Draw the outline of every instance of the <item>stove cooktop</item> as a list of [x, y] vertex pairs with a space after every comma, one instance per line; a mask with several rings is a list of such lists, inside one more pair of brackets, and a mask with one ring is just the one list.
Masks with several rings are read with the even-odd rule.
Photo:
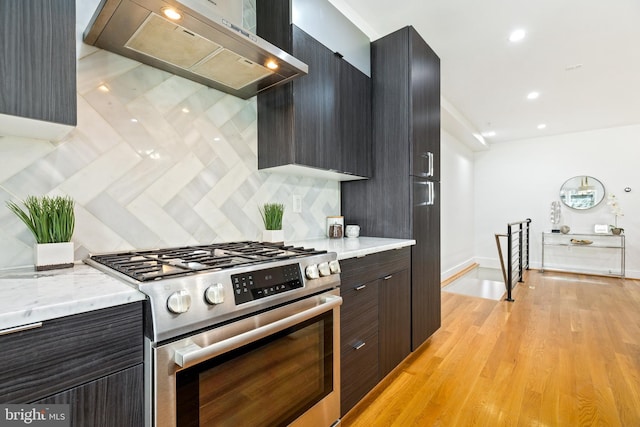
[[119, 272], [139, 282], [144, 282], [179, 276], [184, 276], [206, 271], [208, 272], [256, 264], [326, 253], [326, 251], [252, 241], [212, 244], [170, 248], [90, 255], [90, 259], [109, 268]]

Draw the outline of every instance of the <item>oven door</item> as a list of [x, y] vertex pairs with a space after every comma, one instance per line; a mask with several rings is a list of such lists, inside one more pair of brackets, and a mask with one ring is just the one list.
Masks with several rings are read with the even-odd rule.
[[173, 342], [153, 348], [153, 405], [154, 425], [158, 427], [239, 426], [280, 426], [293, 425], [327, 427], [339, 420], [340, 400], [339, 307], [342, 302], [338, 289], [310, 297]]

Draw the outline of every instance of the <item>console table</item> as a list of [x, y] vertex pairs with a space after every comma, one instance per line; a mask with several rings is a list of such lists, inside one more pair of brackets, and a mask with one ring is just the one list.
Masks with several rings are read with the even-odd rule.
[[[572, 233], [564, 234], [558, 233], [542, 232], [542, 258], [541, 271], [549, 270], [566, 271], [579, 273], [621, 277], [625, 277], [625, 234], [618, 235], [608, 234], [582, 234]], [[566, 258], [581, 258], [593, 262], [587, 267], [576, 267], [569, 265], [558, 264], [559, 253], [552, 254], [551, 261], [549, 254], [551, 247], [567, 247]], [[611, 265], [597, 265], [599, 261], [605, 260]], [[614, 259], [607, 261], [607, 256]]]

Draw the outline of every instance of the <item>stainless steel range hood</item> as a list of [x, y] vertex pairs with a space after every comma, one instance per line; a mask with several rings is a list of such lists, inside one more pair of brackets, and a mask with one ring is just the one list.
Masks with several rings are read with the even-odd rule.
[[242, 0], [103, 0], [94, 15], [84, 35], [85, 42], [245, 99], [249, 98], [264, 90], [289, 81], [308, 72], [307, 65], [275, 46], [242, 28]]

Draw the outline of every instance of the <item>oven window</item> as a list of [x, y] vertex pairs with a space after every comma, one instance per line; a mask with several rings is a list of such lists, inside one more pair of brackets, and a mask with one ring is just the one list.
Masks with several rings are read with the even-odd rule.
[[253, 343], [177, 373], [177, 427], [216, 426], [286, 426], [333, 391], [333, 315], [330, 311], [305, 322]]

